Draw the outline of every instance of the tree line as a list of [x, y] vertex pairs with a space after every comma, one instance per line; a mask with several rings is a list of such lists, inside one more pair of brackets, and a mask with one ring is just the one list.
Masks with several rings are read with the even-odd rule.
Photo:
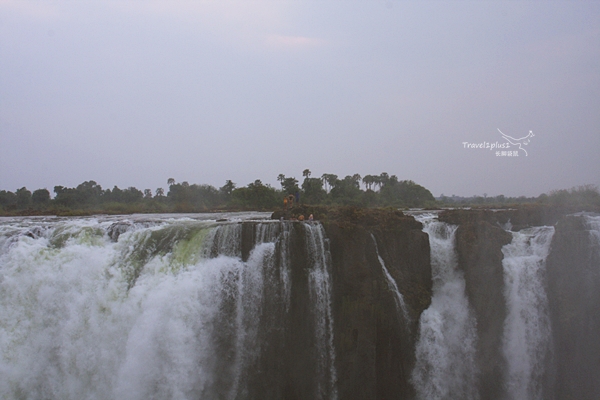
[[600, 193], [597, 186], [593, 185], [582, 185], [568, 189], [552, 190], [548, 194], [544, 193], [536, 197], [528, 197], [524, 196], [514, 197], [508, 197], [503, 195], [493, 196], [489, 196], [485, 193], [481, 196], [463, 197], [454, 195], [450, 196], [441, 195], [436, 199], [439, 205], [443, 207], [473, 207], [500, 208], [510, 206], [516, 206], [524, 204], [539, 204], [579, 211], [589, 211], [600, 212]]
[[535, 197], [475, 196], [471, 197], [447, 196], [442, 195], [436, 199], [430, 191], [410, 180], [399, 180], [396, 175], [390, 175], [384, 172], [378, 175], [349, 175], [341, 178], [334, 174], [324, 174], [320, 177], [312, 177], [311, 171], [307, 169], [302, 172], [303, 181], [280, 174], [276, 176], [281, 188], [276, 188], [257, 180], [245, 186], [239, 187], [229, 179], [219, 188], [205, 184], [190, 184], [186, 181], [178, 183], [172, 177], [167, 180], [167, 192], [163, 188], [139, 190], [135, 187], [104, 189], [94, 181], [86, 181], [73, 188], [58, 186], [53, 187], [54, 199], [46, 188], [38, 189], [32, 192], [25, 187], [12, 191], [0, 190], [0, 215], [50, 214], [63, 215], [73, 215], [97, 213], [123, 214], [128, 213], [151, 213], [262, 210], [272, 210], [283, 206], [283, 198], [292, 195], [302, 204], [334, 206], [339, 205], [349, 205], [365, 207], [429, 208], [444, 207], [507, 207], [513, 205], [538, 203], [581, 210], [600, 212], [600, 194], [597, 187], [592, 185], [581, 186], [567, 190], [557, 190]]
[[311, 170], [305, 169], [301, 183], [297, 178], [279, 174], [277, 178], [281, 187], [276, 188], [257, 179], [248, 185], [239, 187], [229, 179], [219, 188], [205, 184], [190, 184], [186, 181], [178, 183], [172, 177], [167, 180], [168, 189], [158, 188], [153, 191], [149, 189], [140, 190], [134, 187], [106, 189], [93, 180], [86, 181], [73, 188], [58, 186], [53, 187], [54, 199], [46, 188], [38, 189], [32, 192], [25, 187], [18, 189], [14, 192], [4, 190], [0, 191], [0, 213], [5, 215], [16, 214], [57, 214], [64, 215], [90, 212], [99, 213], [170, 212], [198, 212], [228, 210], [270, 210], [283, 206], [283, 198], [291, 194], [303, 204], [320, 205], [350, 205], [370, 207], [386, 206], [403, 207], [422, 207], [435, 206], [436, 201], [430, 191], [410, 180], [399, 180], [397, 176], [384, 173], [361, 177], [360, 173], [341, 178], [334, 174], [324, 174], [320, 177], [311, 177]]

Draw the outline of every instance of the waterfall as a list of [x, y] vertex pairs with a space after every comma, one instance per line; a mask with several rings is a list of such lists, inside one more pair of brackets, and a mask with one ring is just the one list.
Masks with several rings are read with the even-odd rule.
[[455, 250], [455, 232], [458, 227], [437, 221], [435, 215], [426, 214], [415, 217], [424, 224], [423, 231], [429, 234], [433, 283], [433, 295], [430, 307], [421, 314], [419, 328], [419, 336], [416, 348], [416, 364], [411, 376], [419, 399], [478, 399], [476, 385], [477, 369], [475, 365], [476, 331], [476, 322], [465, 292], [465, 282], [462, 272], [457, 269], [457, 256]]
[[597, 254], [600, 256], [600, 216], [595, 216], [587, 215], [586, 220], [587, 224], [590, 230], [590, 234], [592, 238], [592, 245], [596, 250]]
[[550, 350], [551, 332], [545, 278], [545, 263], [554, 231], [554, 227], [537, 227], [522, 230], [518, 232], [512, 232], [513, 238], [511, 243], [504, 246], [502, 250], [504, 257], [502, 264], [504, 269], [505, 298], [507, 306], [507, 314], [504, 326], [503, 350], [507, 363], [506, 389], [509, 397], [513, 399], [543, 399], [542, 380], [545, 370], [546, 358]]
[[384, 261], [380, 255], [378, 247], [377, 242], [373, 234], [370, 235], [373, 241], [378, 259], [383, 271], [386, 282], [388, 286], [388, 290], [393, 293], [394, 299], [396, 306], [397, 311], [401, 312], [407, 325], [410, 320], [410, 318], [407, 307], [405, 303], [404, 298], [400, 292], [396, 283], [385, 265]]
[[323, 227], [319, 224], [307, 223], [303, 225], [307, 234], [307, 246], [310, 259], [309, 285], [311, 289], [310, 294], [316, 317], [316, 337], [318, 361], [317, 367], [318, 385], [317, 396], [321, 399], [337, 399], [335, 360], [335, 352], [333, 342], [333, 318], [332, 311], [331, 265], [329, 252], [327, 248], [327, 242], [324, 238]]
[[[254, 381], [266, 382], [268, 373], [262, 369], [264, 352], [283, 345], [293, 285], [290, 258], [290, 246], [295, 232], [304, 232], [309, 265], [309, 298], [294, 301], [310, 302], [314, 314], [314, 339], [319, 357], [314, 361], [313, 373], [318, 387], [314, 389], [320, 399], [337, 397], [331, 290], [331, 268], [326, 240], [320, 223], [302, 224], [304, 229], [293, 229], [292, 222], [266, 221], [242, 223], [154, 217], [145, 221], [91, 218], [14, 219], [0, 222], [0, 381], [0, 399], [188, 399], [209, 398], [240, 399], [252, 397]], [[254, 232], [249, 255], [242, 260], [244, 231], [249, 226]]]

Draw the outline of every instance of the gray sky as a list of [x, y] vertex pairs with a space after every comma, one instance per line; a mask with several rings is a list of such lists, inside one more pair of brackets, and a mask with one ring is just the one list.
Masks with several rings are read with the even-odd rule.
[[[600, 184], [600, 2], [441, 1], [437, 2], [306, 0], [286, 1], [50, 1], [0, 0], [0, 189], [70, 187], [93, 179], [105, 188], [134, 186], [139, 189], [165, 187], [167, 179], [220, 186], [229, 178], [242, 187], [258, 178], [278, 188], [277, 174], [301, 178], [306, 167], [316, 176], [389, 173], [418, 182], [434, 194], [530, 196], [583, 184]], [[465, 148], [463, 143], [507, 143], [497, 129], [517, 139], [534, 131], [528, 146], [506, 148], [519, 156], [496, 156], [494, 150]]]

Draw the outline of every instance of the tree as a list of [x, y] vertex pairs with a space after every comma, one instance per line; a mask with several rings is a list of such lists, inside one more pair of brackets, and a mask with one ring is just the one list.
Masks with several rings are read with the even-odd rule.
[[162, 188], [157, 188], [155, 192], [155, 197], [164, 197], [164, 189]]
[[281, 183], [283, 192], [287, 194], [295, 194], [298, 190], [299, 192], [298, 182], [299, 181], [292, 177], [288, 178], [285, 178], [283, 182]]
[[55, 186], [53, 190], [56, 195], [54, 201], [57, 205], [65, 207], [71, 207], [69, 208], [75, 207], [78, 203], [78, 194], [75, 188], [69, 188], [61, 186]]
[[236, 184], [230, 180], [226, 180], [225, 185], [220, 188], [220, 191], [225, 194], [225, 195], [230, 196], [236, 186]]
[[347, 175], [343, 180], [336, 180], [335, 184], [331, 190], [331, 196], [335, 203], [347, 205], [356, 205], [360, 204], [360, 197], [362, 193], [360, 189], [358, 181], [352, 176]]
[[326, 187], [326, 191], [330, 191], [334, 188], [338, 177], [338, 176], [334, 174], [323, 174], [321, 178], [323, 182], [329, 185], [329, 189], [327, 190], [327, 185]]
[[105, 196], [107, 201], [116, 202], [123, 202], [124, 199], [123, 194], [123, 190], [122, 190], [115, 185], [112, 190], [112, 192], [108, 190], [105, 192]]
[[3, 190], [1, 191], [0, 192], [0, 206], [5, 207], [14, 207], [16, 204], [16, 197], [15, 193], [8, 191]]
[[279, 195], [276, 190], [268, 185], [264, 185], [260, 180], [256, 180], [246, 187], [235, 189], [232, 193], [233, 202], [239, 206], [256, 209], [266, 209], [275, 207], [279, 205]]
[[312, 172], [308, 169], [305, 169], [303, 172], [303, 176], [307, 178], [310, 177], [311, 173]]
[[50, 194], [48, 190], [44, 188], [45, 189], [38, 189], [33, 192], [32, 197], [32, 201], [34, 205], [39, 206], [43, 206], [47, 204], [50, 200]]
[[143, 196], [143, 192], [134, 187], [128, 187], [128, 188], [122, 191], [122, 196], [123, 200], [122, 201], [126, 203], [134, 203], [139, 201], [142, 200]]
[[375, 177], [372, 175], [365, 175], [362, 179], [362, 181], [365, 185], [367, 189], [368, 190], [372, 190], [372, 187], [375, 182]]
[[144, 193], [144, 198], [147, 199], [152, 199], [152, 193], [151, 189], [145, 189], [143, 193]]
[[382, 172], [379, 177], [378, 183], [380, 188], [380, 189], [389, 183], [389, 176], [387, 172]]
[[16, 191], [16, 204], [18, 208], [26, 208], [31, 204], [31, 200], [32, 194], [26, 187], [22, 187]]
[[317, 204], [322, 203], [325, 199], [327, 194], [323, 188], [323, 183], [321, 179], [317, 178], [310, 178], [307, 176], [304, 180], [302, 187], [304, 193], [303, 200], [304, 203], [313, 204]]
[[398, 181], [396, 175], [388, 178], [388, 183], [381, 188], [380, 192], [381, 200], [386, 204], [395, 206], [414, 207], [422, 207], [435, 202], [435, 199], [430, 191], [410, 180]]
[[169, 186], [171, 186], [175, 184], [175, 182], [174, 178], [168, 178], [167, 182]]
[[82, 205], [86, 204], [91, 205], [96, 205], [100, 202], [103, 192], [101, 186], [96, 183], [96, 182], [92, 180], [90, 181], [86, 181], [77, 186], [76, 191], [76, 202]]

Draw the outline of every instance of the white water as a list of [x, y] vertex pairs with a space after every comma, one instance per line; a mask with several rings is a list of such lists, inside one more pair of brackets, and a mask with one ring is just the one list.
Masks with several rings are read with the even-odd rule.
[[[263, 299], [268, 286], [282, 287], [276, 295], [288, 309], [290, 288], [288, 260], [276, 267], [275, 254], [278, 250], [283, 261], [287, 256], [287, 229], [275, 229], [279, 221], [260, 224], [256, 244], [246, 262], [241, 261], [240, 224], [221, 224], [188, 218], [157, 217], [131, 218], [126, 222], [116, 218], [0, 219], [0, 399], [160, 399], [245, 398], [245, 372], [260, 353], [259, 327], [261, 323]], [[317, 249], [311, 284], [318, 321], [317, 338], [326, 355], [316, 366], [327, 374], [325, 392], [335, 394], [335, 378], [330, 279], [320, 224], [307, 229]], [[124, 224], [117, 242], [111, 241], [108, 232], [115, 221]]]
[[400, 292], [398, 286], [385, 265], [385, 263], [379, 253], [377, 242], [373, 234], [371, 234], [372, 239], [374, 243], [376, 252], [378, 259], [383, 271], [388, 286], [388, 290], [393, 293], [394, 299], [396, 306], [397, 311], [402, 313], [404, 320], [407, 325], [410, 320], [410, 318], [407, 307], [405, 303], [403, 295]]
[[550, 350], [551, 330], [545, 280], [545, 263], [554, 231], [554, 227], [535, 227], [512, 233], [513, 237], [511, 244], [503, 245], [504, 291], [507, 308], [507, 315], [504, 325], [503, 350], [507, 363], [506, 390], [510, 399], [542, 399], [542, 378], [545, 371], [545, 362]]
[[590, 229], [590, 234], [593, 240], [592, 245], [596, 247], [598, 253], [600, 256], [600, 216], [593, 216], [589, 215], [585, 217], [588, 225]]
[[330, 271], [331, 267], [330, 256], [324, 236], [323, 227], [319, 224], [304, 224], [308, 240], [307, 244], [308, 250], [307, 254], [311, 257], [310, 261], [309, 284], [311, 289], [310, 294], [316, 317], [316, 332], [318, 363], [317, 367], [318, 385], [317, 395], [319, 399], [337, 399], [335, 360], [335, 355], [333, 330], [332, 299], [331, 275]]
[[419, 337], [416, 347], [416, 364], [412, 374], [412, 381], [415, 386], [418, 398], [426, 400], [441, 399], [478, 399], [478, 393], [476, 388], [477, 370], [475, 363], [476, 339], [476, 322], [465, 292], [465, 281], [462, 273], [457, 268], [457, 256], [455, 250], [455, 232], [457, 227], [437, 221], [434, 215], [425, 214], [415, 217], [425, 225], [423, 231], [429, 234], [433, 283], [433, 296], [431, 306], [420, 316]]

